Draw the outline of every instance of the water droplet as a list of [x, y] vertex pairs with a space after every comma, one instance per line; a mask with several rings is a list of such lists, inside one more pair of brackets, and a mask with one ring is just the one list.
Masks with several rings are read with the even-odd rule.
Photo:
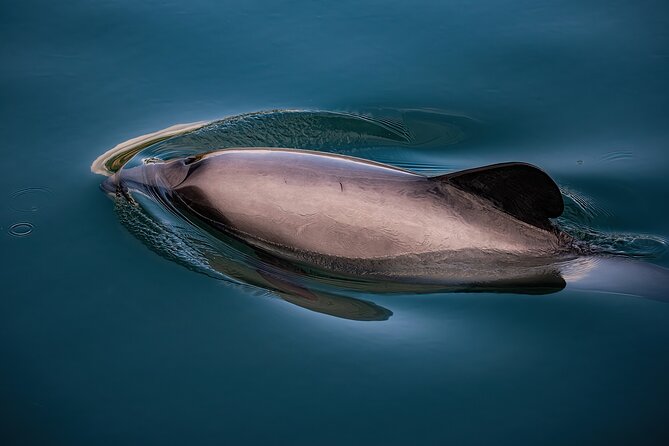
[[34, 226], [33, 224], [26, 222], [21, 222], [13, 224], [9, 228], [9, 233], [14, 236], [20, 237], [27, 236], [33, 232]]
[[35, 212], [39, 210], [39, 208], [47, 203], [51, 193], [49, 189], [41, 187], [31, 187], [16, 191], [10, 195], [10, 208], [15, 211], [22, 212]]

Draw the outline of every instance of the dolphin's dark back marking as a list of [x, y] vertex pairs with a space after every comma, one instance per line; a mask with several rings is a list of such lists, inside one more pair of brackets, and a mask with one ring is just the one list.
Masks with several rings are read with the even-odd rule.
[[548, 219], [560, 216], [564, 209], [563, 199], [558, 187], [548, 175], [540, 169], [532, 165], [524, 163], [503, 163], [456, 172], [433, 178], [438, 181], [445, 181], [462, 190], [480, 196], [489, 200], [498, 208], [522, 221], [540, 228], [549, 230], [553, 227]]

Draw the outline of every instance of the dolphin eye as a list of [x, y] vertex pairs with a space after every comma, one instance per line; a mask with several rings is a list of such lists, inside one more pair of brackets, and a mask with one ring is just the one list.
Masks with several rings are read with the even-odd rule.
[[192, 156], [188, 157], [183, 160], [183, 164], [185, 165], [189, 165], [196, 161], [197, 161], [198, 158], [195, 156]]

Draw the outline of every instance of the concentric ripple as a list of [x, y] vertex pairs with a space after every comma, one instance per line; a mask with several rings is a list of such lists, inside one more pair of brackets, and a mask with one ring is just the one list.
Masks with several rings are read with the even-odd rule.
[[36, 212], [48, 202], [51, 194], [49, 189], [45, 187], [31, 187], [14, 191], [9, 197], [9, 205], [12, 210], [19, 212]]
[[24, 237], [29, 235], [33, 232], [34, 228], [34, 224], [27, 222], [21, 222], [13, 224], [9, 227], [9, 234], [16, 237]]

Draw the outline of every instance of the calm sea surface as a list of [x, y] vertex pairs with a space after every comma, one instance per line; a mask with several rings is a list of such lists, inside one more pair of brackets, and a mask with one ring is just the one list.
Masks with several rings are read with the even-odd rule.
[[[357, 144], [351, 139], [361, 128], [334, 125], [333, 134], [313, 138], [314, 120], [290, 124], [290, 134], [272, 120], [246, 134], [333, 151], [340, 140], [347, 153], [433, 174], [498, 162], [523, 161], [539, 165], [555, 178], [567, 198], [581, 209], [585, 226], [634, 261], [669, 268], [669, 84], [669, 8], [665, 1], [287, 1], [93, 1], [43, 2], [28, 0], [0, 5], [0, 146], [3, 161], [0, 182], [0, 443], [11, 445], [283, 444], [290, 445], [560, 445], [669, 444], [669, 302], [613, 292], [567, 289], [543, 296], [506, 293], [370, 294], [366, 298], [393, 313], [386, 321], [363, 322], [330, 316], [295, 306], [275, 296], [200, 274], [153, 250], [124, 226], [113, 203], [98, 189], [103, 178], [90, 172], [93, 159], [120, 142], [176, 124], [213, 120], [263, 110], [298, 110], [310, 117], [323, 111], [362, 115], [408, 131], [412, 143]], [[665, 292], [657, 283], [647, 283], [657, 297]]]

